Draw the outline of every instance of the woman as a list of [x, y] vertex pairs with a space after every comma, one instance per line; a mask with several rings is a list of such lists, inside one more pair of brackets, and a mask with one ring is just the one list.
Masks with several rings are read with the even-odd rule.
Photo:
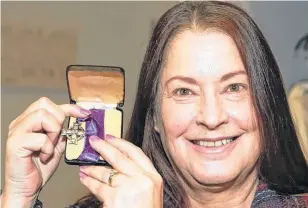
[[295, 125], [296, 123], [296, 128], [298, 132], [298, 137], [301, 139], [299, 139], [302, 150], [303, 150], [306, 161], [308, 161], [308, 112], [307, 108], [308, 104], [308, 80], [303, 80], [297, 83], [293, 87], [292, 85], [288, 98]]
[[[86, 167], [80, 169], [80, 181], [94, 194], [78, 201], [74, 207], [129, 207], [177, 207], [284, 207], [288, 205], [295, 207], [307, 207], [307, 198], [292, 195], [308, 192], [308, 169], [295, 132], [278, 67], [267, 43], [256, 25], [244, 11], [228, 3], [218, 2], [182, 2], [167, 11], [158, 22], [148, 47], [142, 67], [134, 110], [126, 137], [132, 143], [116, 138], [111, 138], [104, 141], [94, 137], [90, 140], [93, 148], [103, 156], [117, 172], [116, 176], [107, 167]], [[36, 102], [11, 124], [7, 149], [5, 187], [3, 197], [4, 204], [28, 207], [33, 202], [39, 190], [48, 180], [56, 169], [63, 151], [64, 139], [58, 137], [65, 116], [86, 116], [87, 112], [73, 105], [65, 105], [57, 106], [45, 98]], [[40, 151], [35, 159], [37, 166], [31, 160], [34, 151]], [[36, 133], [43, 130], [48, 134]]]

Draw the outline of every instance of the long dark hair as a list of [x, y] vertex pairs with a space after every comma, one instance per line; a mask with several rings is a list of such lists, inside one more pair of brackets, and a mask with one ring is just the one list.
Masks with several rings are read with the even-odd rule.
[[155, 28], [146, 52], [140, 75], [138, 88], [133, 112], [126, 136], [131, 142], [140, 147], [151, 160], [158, 171], [164, 179], [164, 207], [180, 208], [188, 206], [187, 196], [178, 179], [173, 168], [164, 151], [161, 140], [154, 128], [155, 108], [158, 97], [158, 86], [164, 57], [170, 42], [177, 34], [186, 29], [191, 30], [197, 29], [201, 31], [207, 28], [215, 28], [227, 34], [234, 39], [248, 74], [253, 102], [261, 134], [262, 146], [262, 152], [260, 158], [260, 178], [272, 189], [282, 194], [296, 194], [308, 191], [308, 168], [298, 141], [288, 104], [287, 98], [278, 66], [267, 42], [258, 27], [246, 12], [230, 3], [202, 1], [203, 2], [181, 2], [170, 9], [160, 18]]

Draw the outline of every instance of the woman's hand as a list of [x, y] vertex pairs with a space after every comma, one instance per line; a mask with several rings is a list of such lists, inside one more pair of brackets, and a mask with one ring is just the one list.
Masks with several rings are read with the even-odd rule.
[[5, 175], [4, 188], [2, 198], [2, 204], [6, 207], [29, 207], [35, 198], [40, 189], [49, 179], [55, 171], [59, 164], [60, 160], [65, 148], [65, 139], [59, 136], [64, 121], [67, 116], [80, 117], [84, 117], [88, 116], [90, 112], [80, 108], [79, 106], [71, 104], [57, 105], [47, 98], [41, 98], [32, 104], [17, 118], [10, 124], [8, 138], [6, 146]]
[[105, 208], [163, 208], [163, 182], [162, 178], [156, 170], [147, 156], [143, 152], [142, 150], [131, 143], [122, 139], [107, 137], [104, 141], [95, 136], [90, 138], [90, 144], [118, 173], [112, 177], [112, 184], [109, 184], [109, 179], [112, 169], [101, 166], [86, 166], [80, 167], [80, 180], [99, 200], [103, 202]]

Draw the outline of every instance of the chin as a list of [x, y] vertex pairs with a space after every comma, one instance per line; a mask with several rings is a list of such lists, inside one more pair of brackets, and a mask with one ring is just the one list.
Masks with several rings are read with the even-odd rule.
[[193, 177], [198, 183], [206, 185], [221, 185], [230, 183], [238, 178], [239, 174], [242, 170], [233, 169], [235, 168], [235, 164], [233, 162], [233, 165], [229, 166], [228, 165], [223, 163], [224, 162], [219, 162], [215, 161], [217, 162], [212, 162], [212, 164], [207, 164], [202, 167], [203, 168], [197, 167], [195, 167], [192, 171], [192, 175]]

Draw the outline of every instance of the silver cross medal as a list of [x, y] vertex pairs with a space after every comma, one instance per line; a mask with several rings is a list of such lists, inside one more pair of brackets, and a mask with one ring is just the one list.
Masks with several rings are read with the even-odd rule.
[[64, 136], [66, 136], [69, 143], [70, 144], [78, 145], [78, 141], [79, 141], [85, 137], [85, 130], [82, 128], [81, 123], [76, 121], [76, 122], [73, 123], [73, 127], [72, 125], [71, 128], [67, 129], [62, 129], [61, 135]]

